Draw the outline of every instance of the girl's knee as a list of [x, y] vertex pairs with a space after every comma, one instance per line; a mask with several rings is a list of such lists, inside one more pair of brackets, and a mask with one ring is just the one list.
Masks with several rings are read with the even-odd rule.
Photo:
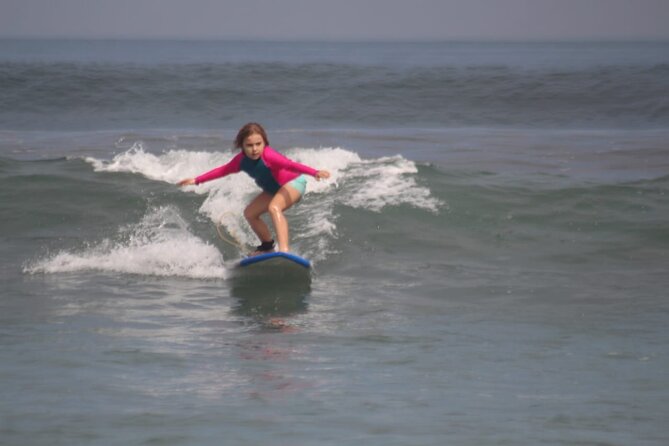
[[258, 218], [259, 218], [262, 213], [257, 213], [253, 206], [251, 205], [250, 205], [245, 208], [243, 213], [244, 217], [248, 220], [252, 220]]
[[282, 213], [283, 209], [278, 203], [271, 202], [268, 207], [268, 212], [272, 215], [278, 215]]

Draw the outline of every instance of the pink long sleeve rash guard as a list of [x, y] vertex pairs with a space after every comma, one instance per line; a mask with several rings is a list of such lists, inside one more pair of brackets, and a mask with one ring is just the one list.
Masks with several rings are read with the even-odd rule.
[[[293, 161], [274, 150], [270, 146], [266, 146], [260, 158], [260, 159], [270, 171], [271, 175], [278, 185], [282, 186], [296, 178], [301, 174], [307, 174], [315, 177], [318, 171], [308, 166]], [[242, 161], [255, 162], [248, 157], [241, 151], [227, 163], [195, 178], [196, 185], [209, 181], [226, 176], [233, 173], [239, 173], [242, 169]], [[251, 173], [247, 171], [256, 181], [260, 185], [263, 179], [254, 177]]]

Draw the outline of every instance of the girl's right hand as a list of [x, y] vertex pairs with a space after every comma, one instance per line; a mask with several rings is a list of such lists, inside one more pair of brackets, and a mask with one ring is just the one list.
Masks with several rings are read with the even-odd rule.
[[194, 185], [195, 183], [195, 179], [193, 178], [188, 178], [182, 180], [177, 183], [178, 185], [184, 187], [182, 186]]
[[326, 170], [318, 170], [315, 176], [317, 180], [326, 179], [330, 177], [330, 172]]

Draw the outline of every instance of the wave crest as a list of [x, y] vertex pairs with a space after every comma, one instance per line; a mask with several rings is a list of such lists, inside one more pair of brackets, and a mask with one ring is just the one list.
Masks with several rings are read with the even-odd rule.
[[157, 276], [179, 276], [195, 278], [226, 278], [226, 273], [222, 256], [216, 247], [199, 239], [188, 231], [188, 226], [174, 207], [167, 206], [149, 210], [139, 223], [121, 228], [116, 236], [82, 250], [70, 250], [62, 251], [50, 257], [36, 261], [24, 268], [25, 273], [56, 273], [85, 271], [89, 270]]

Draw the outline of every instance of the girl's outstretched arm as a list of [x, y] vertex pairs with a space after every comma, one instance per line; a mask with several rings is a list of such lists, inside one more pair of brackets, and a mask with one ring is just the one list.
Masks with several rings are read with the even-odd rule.
[[239, 172], [242, 158], [244, 154], [240, 152], [227, 163], [221, 166], [211, 170], [197, 177], [184, 179], [177, 183], [179, 186], [196, 185], [219, 178], [226, 176], [230, 174]]

